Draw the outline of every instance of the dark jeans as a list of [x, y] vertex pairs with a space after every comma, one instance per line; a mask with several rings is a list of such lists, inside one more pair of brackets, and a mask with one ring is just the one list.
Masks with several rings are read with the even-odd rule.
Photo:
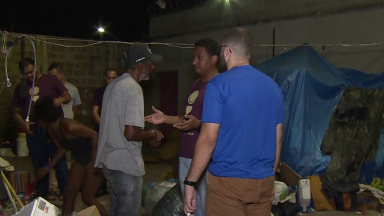
[[[27, 135], [26, 140], [27, 138], [27, 144], [32, 161], [32, 163], [36, 171], [40, 168], [44, 167], [49, 163], [49, 159], [54, 157], [56, 150], [56, 146], [48, 141], [47, 137], [43, 133], [38, 135]], [[67, 162], [65, 154], [59, 161], [54, 168], [56, 172], [56, 176], [58, 183], [58, 187], [61, 194], [63, 194], [65, 190], [65, 186], [68, 174], [68, 167]], [[44, 198], [48, 195], [49, 181], [49, 173], [43, 178], [38, 180], [35, 185], [36, 195]]]
[[109, 216], [137, 216], [140, 214], [141, 202], [141, 197], [143, 180], [141, 176], [135, 176], [124, 173], [120, 171], [111, 170], [103, 166], [103, 172], [108, 184], [109, 188], [110, 199], [110, 203]]

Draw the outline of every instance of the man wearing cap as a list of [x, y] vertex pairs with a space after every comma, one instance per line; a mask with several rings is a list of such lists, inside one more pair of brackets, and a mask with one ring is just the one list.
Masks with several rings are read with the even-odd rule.
[[134, 44], [125, 52], [122, 58], [125, 68], [125, 73], [110, 83], [106, 88], [103, 99], [99, 135], [99, 139], [95, 167], [102, 168], [108, 184], [111, 201], [109, 212], [111, 216], [135, 216], [139, 215], [140, 211], [142, 184], [143, 180], [142, 177], [145, 173], [144, 168], [144, 164], [141, 153], [142, 141], [148, 140], [152, 146], [158, 146], [163, 136], [159, 131], [155, 130], [144, 131], [144, 102], [142, 89], [139, 83], [142, 80], [148, 80], [151, 72], [154, 68], [153, 62], [161, 62], [163, 57], [154, 55], [146, 44]]

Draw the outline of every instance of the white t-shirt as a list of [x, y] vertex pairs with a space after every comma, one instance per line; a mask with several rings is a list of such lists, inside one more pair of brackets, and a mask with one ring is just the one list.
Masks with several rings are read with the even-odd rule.
[[63, 114], [64, 112], [64, 117], [69, 119], [73, 119], [74, 115], [73, 114], [73, 109], [72, 111], [73, 106], [76, 106], [81, 104], [81, 101], [80, 96], [78, 90], [75, 86], [68, 82], [67, 81], [65, 85], [64, 85], [67, 89], [69, 93], [71, 96], [71, 101], [67, 104], [62, 104]]

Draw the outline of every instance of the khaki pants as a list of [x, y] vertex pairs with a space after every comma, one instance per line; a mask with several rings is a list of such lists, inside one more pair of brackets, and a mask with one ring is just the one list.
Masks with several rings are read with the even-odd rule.
[[274, 197], [274, 176], [263, 179], [248, 179], [234, 178], [216, 177], [207, 171], [207, 183], [206, 206], [206, 215], [209, 216], [271, 216], [271, 208]]

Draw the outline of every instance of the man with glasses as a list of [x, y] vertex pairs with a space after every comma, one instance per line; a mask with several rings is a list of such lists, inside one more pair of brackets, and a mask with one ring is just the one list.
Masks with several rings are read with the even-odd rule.
[[220, 63], [227, 67], [227, 71], [213, 78], [207, 85], [203, 104], [202, 123], [201, 131], [195, 147], [195, 152], [190, 170], [185, 182], [184, 210], [186, 214], [194, 212], [196, 208], [196, 186], [200, 176], [211, 159], [208, 169], [207, 178], [206, 212], [208, 216], [225, 215], [246, 215], [269, 216], [274, 195], [274, 185], [275, 173], [280, 155], [284, 114], [284, 98], [281, 90], [273, 79], [249, 65], [249, 61], [252, 52], [253, 40], [249, 31], [243, 28], [234, 28], [225, 35], [221, 45]]

